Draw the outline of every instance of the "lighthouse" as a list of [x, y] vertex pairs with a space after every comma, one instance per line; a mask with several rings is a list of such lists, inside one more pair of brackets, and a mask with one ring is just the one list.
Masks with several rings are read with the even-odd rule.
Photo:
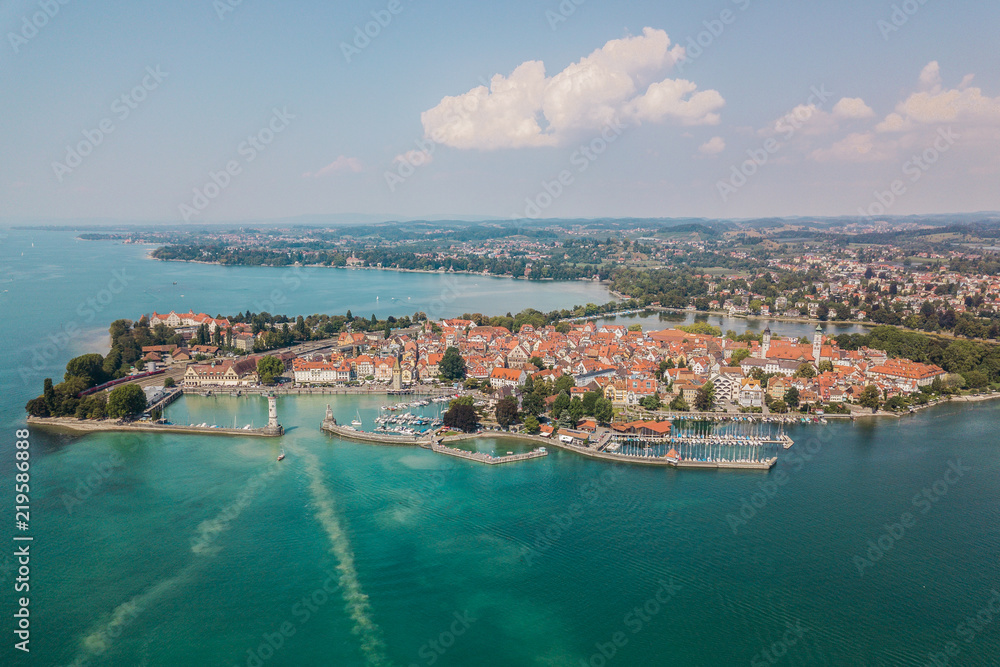
[[278, 423], [277, 414], [276, 397], [272, 394], [267, 395], [268, 405], [268, 425], [263, 429], [265, 434], [272, 435], [283, 435], [283, 427]]

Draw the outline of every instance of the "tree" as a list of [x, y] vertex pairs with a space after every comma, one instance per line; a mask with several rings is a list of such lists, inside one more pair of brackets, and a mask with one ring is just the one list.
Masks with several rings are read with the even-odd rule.
[[51, 414], [48, 403], [43, 396], [29, 400], [25, 407], [25, 408], [30, 416], [43, 418], [51, 416]]
[[769, 408], [772, 413], [783, 414], [788, 411], [788, 407], [784, 400], [779, 399], [772, 402]]
[[171, 388], [175, 387], [175, 380], [171, 377], [167, 377], [164, 381], [163, 387], [166, 388]]
[[43, 383], [43, 398], [48, 408], [49, 412], [55, 412], [58, 406], [58, 401], [51, 378], [46, 378]]
[[522, 409], [525, 413], [536, 417], [544, 411], [544, 400], [537, 392], [531, 392], [523, 395], [522, 400]]
[[544, 362], [541, 357], [537, 356], [532, 356], [528, 361], [535, 366], [539, 370], [543, 370], [545, 367]]
[[800, 365], [795, 372], [794, 377], [801, 378], [813, 378], [817, 375], [816, 370], [810, 363], [806, 362]]
[[669, 405], [670, 410], [680, 412], [684, 412], [689, 410], [689, 406], [683, 397], [682, 394], [678, 394], [671, 402]]
[[64, 380], [68, 380], [73, 377], [78, 377], [83, 379], [86, 383], [88, 388], [101, 384], [107, 381], [108, 377], [104, 369], [104, 358], [98, 353], [82, 355], [70, 360], [66, 366], [66, 372], [64, 376]]
[[698, 411], [707, 411], [711, 410], [714, 404], [715, 394], [714, 384], [710, 381], [708, 381], [698, 389], [695, 399], [695, 406]]
[[749, 357], [751, 353], [749, 348], [738, 348], [733, 351], [728, 363], [732, 366], [738, 366], [744, 360]]
[[874, 385], [867, 385], [859, 397], [859, 403], [862, 407], [871, 408], [873, 413], [877, 411], [880, 405], [880, 393], [878, 388]]
[[122, 351], [118, 346], [112, 348], [104, 359], [102, 369], [106, 377], [110, 379], [114, 379], [121, 376], [118, 373], [122, 365]]
[[536, 417], [529, 414], [524, 420], [524, 428], [526, 433], [534, 435], [540, 432], [540, 425]]
[[109, 394], [106, 411], [109, 417], [119, 419], [132, 418], [140, 414], [145, 410], [147, 405], [146, 396], [142, 388], [135, 384], [125, 384], [113, 389]]
[[602, 396], [595, 401], [594, 412], [594, 417], [599, 423], [606, 424], [610, 422], [614, 416], [614, 409], [611, 401], [608, 399]]
[[593, 416], [594, 412], [595, 406], [598, 399], [602, 396], [601, 392], [595, 391], [587, 391], [582, 398], [582, 402], [585, 414]]
[[284, 370], [283, 363], [276, 357], [271, 355], [267, 355], [258, 360], [257, 367], [257, 371], [260, 381], [266, 385], [273, 385], [277, 377], [279, 377]]
[[568, 407], [568, 412], [575, 425], [575, 423], [581, 420], [585, 413], [585, 409], [582, 400], [578, 397], [573, 397]]
[[443, 416], [443, 421], [446, 426], [466, 432], [473, 432], [477, 430], [478, 426], [478, 416], [473, 406], [461, 403], [457, 403], [452, 405], [449, 409]]
[[792, 408], [797, 408], [800, 403], [800, 398], [798, 389], [795, 387], [790, 387], [784, 394], [783, 400], [786, 405]]
[[655, 394], [653, 394], [643, 398], [640, 402], [640, 405], [645, 409], [650, 411], [654, 411], [660, 409], [660, 402], [658, 398]]
[[474, 397], [470, 395], [466, 395], [453, 399], [449, 402], [449, 408], [453, 407], [457, 405], [465, 405], [470, 407], [474, 407]]
[[834, 372], [834, 367], [832, 361], [827, 359], [819, 362], [818, 369], [819, 373], [828, 372]]
[[466, 374], [466, 364], [457, 347], [452, 346], [447, 348], [439, 364], [439, 373], [447, 380], [460, 380], [465, 378]]
[[518, 408], [517, 400], [512, 397], [506, 397], [498, 400], [495, 411], [497, 421], [502, 428], [506, 429], [517, 420]]
[[557, 419], [561, 416], [562, 412], [568, 409], [570, 404], [571, 400], [567, 392], [563, 391], [556, 397], [551, 410], [553, 418]]
[[903, 409], [907, 407], [906, 401], [901, 397], [897, 395], [890, 398], [886, 401], [884, 406], [886, 410], [894, 411], [898, 411]]
[[568, 392], [575, 386], [575, 381], [573, 377], [569, 375], [561, 375], [555, 382], [555, 392]]

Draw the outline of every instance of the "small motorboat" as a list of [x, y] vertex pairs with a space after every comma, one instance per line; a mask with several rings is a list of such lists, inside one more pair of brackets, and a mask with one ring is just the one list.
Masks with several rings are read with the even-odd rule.
[[277, 461], [280, 461], [284, 459], [285, 458], [285, 454], [283, 449], [282, 449], [279, 454], [277, 458]]

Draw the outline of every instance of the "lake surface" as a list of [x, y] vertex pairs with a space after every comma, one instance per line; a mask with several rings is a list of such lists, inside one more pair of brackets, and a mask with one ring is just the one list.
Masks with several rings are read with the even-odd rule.
[[[344, 442], [318, 431], [328, 401], [341, 423], [359, 415], [367, 425], [389, 399], [377, 396], [281, 396], [277, 407], [287, 435], [279, 439], [111, 433], [80, 437], [32, 431], [32, 665], [268, 665], [925, 665], [954, 641], [952, 664], [994, 666], [1000, 651], [1000, 619], [986, 611], [1000, 583], [1000, 468], [996, 403], [947, 404], [904, 419], [791, 426], [795, 443], [772, 472], [688, 471], [607, 464], [554, 449], [544, 458], [504, 466], [487, 466], [418, 449]], [[99, 290], [119, 264], [135, 271], [134, 291], [125, 290], [86, 331], [117, 317], [186, 306], [223, 313], [241, 308], [282, 271], [145, 262], [144, 249], [34, 233], [36, 258], [29, 264], [30, 241], [16, 232], [1, 241], [3, 335], [16, 352], [0, 358], [4, 381], [1, 423], [11, 443], [27, 398], [38, 393], [41, 379], [21, 380], [28, 348], [79, 316], [76, 305]], [[267, 416], [263, 397], [183, 397], [166, 414], [177, 423], [260, 424]], [[504, 297], [496, 312], [537, 305], [522, 293], [536, 284], [463, 277], [495, 292], [455, 302], [452, 315]], [[0, 554], [0, 617], [6, 618], [0, 664], [30, 664], [13, 646], [9, 548]], [[357, 287], [357, 294], [414, 296], [417, 282], [449, 277], [356, 271], [376, 288]], [[326, 298], [341, 312], [351, 306], [351, 294], [303, 286], [289, 294], [289, 312], [323, 312]], [[593, 286], [553, 284], [540, 286], [541, 310], [607, 298], [575, 292], [559, 302], [559, 290]], [[101, 342], [80, 334], [58, 350], [58, 363]], [[0, 458], [0, 483], [11, 490], [13, 449]], [[0, 507], [4, 525], [13, 526], [13, 494]], [[509, 445], [483, 440], [475, 448], [504, 453]], [[182, 306], [174, 305], [172, 280], [185, 285]]]

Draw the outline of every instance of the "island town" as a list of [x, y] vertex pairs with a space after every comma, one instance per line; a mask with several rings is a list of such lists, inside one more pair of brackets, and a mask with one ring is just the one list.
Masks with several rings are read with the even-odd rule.
[[[513, 330], [468, 318], [427, 319], [420, 314], [385, 325], [362, 318], [338, 320], [339, 334], [302, 341], [287, 324], [268, 329], [202, 313], [168, 311], [112, 324], [113, 348], [106, 358], [94, 353], [70, 361], [63, 384], [46, 383], [45, 392], [26, 406], [32, 421], [90, 430], [116, 428], [276, 436], [282, 433], [275, 407], [275, 395], [359, 393], [393, 396], [368, 429], [328, 408], [321, 428], [343, 439], [389, 444], [421, 444], [439, 452], [469, 458], [472, 454], [447, 443], [485, 435], [544, 441], [597, 458], [675, 466], [771, 468], [779, 448], [793, 445], [783, 428], [790, 423], [825, 423], [827, 419], [904, 414], [961, 393], [962, 376], [935, 365], [892, 355], [876, 346], [856, 345], [856, 338], [828, 336], [818, 325], [810, 338], [774, 336], [768, 326], [761, 332], [723, 333], [705, 322], [644, 331], [641, 324], [619, 324], [611, 320], [566, 321], [536, 326], [525, 320]], [[164, 407], [183, 394], [268, 395], [269, 423], [257, 429], [202, 424], [174, 425], [164, 418]], [[423, 407], [433, 402], [443, 405], [435, 417], [396, 412], [399, 407]], [[291, 344], [260, 352], [283, 333]], [[510, 452], [513, 461], [545, 455], [541, 446], [528, 457]], [[477, 455], [483, 463], [505, 462], [504, 457]], [[295, 327], [310, 327], [301, 317]]]

